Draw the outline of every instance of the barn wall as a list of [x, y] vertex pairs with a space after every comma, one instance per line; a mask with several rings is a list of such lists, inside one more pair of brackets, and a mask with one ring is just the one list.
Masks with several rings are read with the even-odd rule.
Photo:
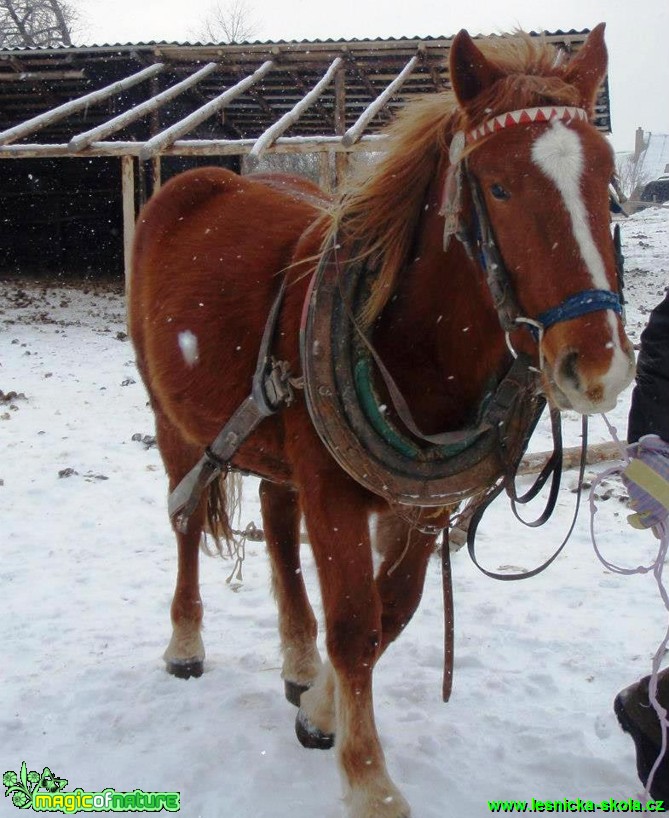
[[[5, 160], [0, 162], [0, 273], [73, 275], [78, 276], [123, 276], [123, 237], [120, 158], [95, 158], [83, 159], [72, 158]], [[196, 166], [219, 164], [238, 169], [240, 161], [235, 157], [168, 157], [162, 159], [162, 177], [164, 181], [177, 173]]]

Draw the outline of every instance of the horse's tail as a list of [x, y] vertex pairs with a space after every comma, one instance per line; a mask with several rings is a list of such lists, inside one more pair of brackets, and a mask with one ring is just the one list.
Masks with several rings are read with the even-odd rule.
[[203, 550], [210, 555], [214, 553], [223, 555], [225, 543], [228, 557], [235, 552], [235, 542], [234, 519], [239, 516], [242, 497], [242, 478], [240, 474], [234, 472], [230, 472], [213, 481], [208, 488], [205, 532], [212, 537], [214, 549], [210, 548], [208, 538], [203, 538]]

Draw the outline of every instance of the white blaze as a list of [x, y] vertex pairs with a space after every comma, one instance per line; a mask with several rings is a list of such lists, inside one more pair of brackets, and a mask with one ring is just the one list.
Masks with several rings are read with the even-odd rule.
[[[553, 183], [560, 194], [571, 223], [573, 234], [586, 268], [591, 276], [591, 289], [610, 290], [604, 261], [595, 241], [589, 224], [587, 211], [581, 189], [581, 180], [584, 168], [584, 152], [578, 133], [557, 120], [535, 140], [532, 149], [532, 160]], [[621, 347], [616, 314], [611, 310], [607, 310], [606, 315], [612, 339], [605, 345], [612, 350], [612, 359], [608, 374], [603, 383], [606, 392], [614, 399], [623, 382], [629, 382], [630, 360]]]
[[559, 121], [555, 121], [549, 129], [535, 141], [532, 150], [532, 158], [542, 171], [556, 186], [561, 195], [570, 218], [575, 239], [592, 280], [593, 289], [609, 289], [604, 263], [591, 232], [586, 209], [581, 193], [581, 179], [584, 163], [583, 150], [578, 134]]

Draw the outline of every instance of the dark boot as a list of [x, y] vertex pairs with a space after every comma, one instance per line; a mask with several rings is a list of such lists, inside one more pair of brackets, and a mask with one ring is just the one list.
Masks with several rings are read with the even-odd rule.
[[[614, 700], [614, 710], [622, 729], [632, 737], [636, 748], [637, 773], [642, 782], [646, 787], [650, 772], [661, 750], [661, 731], [659, 719], [649, 700], [649, 677], [646, 677], [620, 692]], [[665, 809], [669, 808], [669, 748], [655, 774], [650, 791], [650, 796], [655, 800], [664, 800]], [[665, 669], [658, 675], [658, 699], [661, 705], [669, 711], [669, 669]]]

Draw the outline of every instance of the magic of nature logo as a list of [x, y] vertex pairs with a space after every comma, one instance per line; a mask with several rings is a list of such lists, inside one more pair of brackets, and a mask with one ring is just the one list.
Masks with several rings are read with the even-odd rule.
[[138, 789], [128, 792], [122, 792], [109, 788], [96, 792], [89, 792], [79, 788], [72, 791], [64, 791], [69, 781], [56, 775], [46, 766], [41, 773], [33, 770], [29, 771], [25, 760], [21, 765], [19, 772], [5, 771], [2, 779], [6, 797], [11, 797], [13, 805], [19, 809], [31, 809], [38, 812], [60, 812], [66, 814], [82, 812], [178, 812], [180, 808], [180, 792], [148, 792]]

